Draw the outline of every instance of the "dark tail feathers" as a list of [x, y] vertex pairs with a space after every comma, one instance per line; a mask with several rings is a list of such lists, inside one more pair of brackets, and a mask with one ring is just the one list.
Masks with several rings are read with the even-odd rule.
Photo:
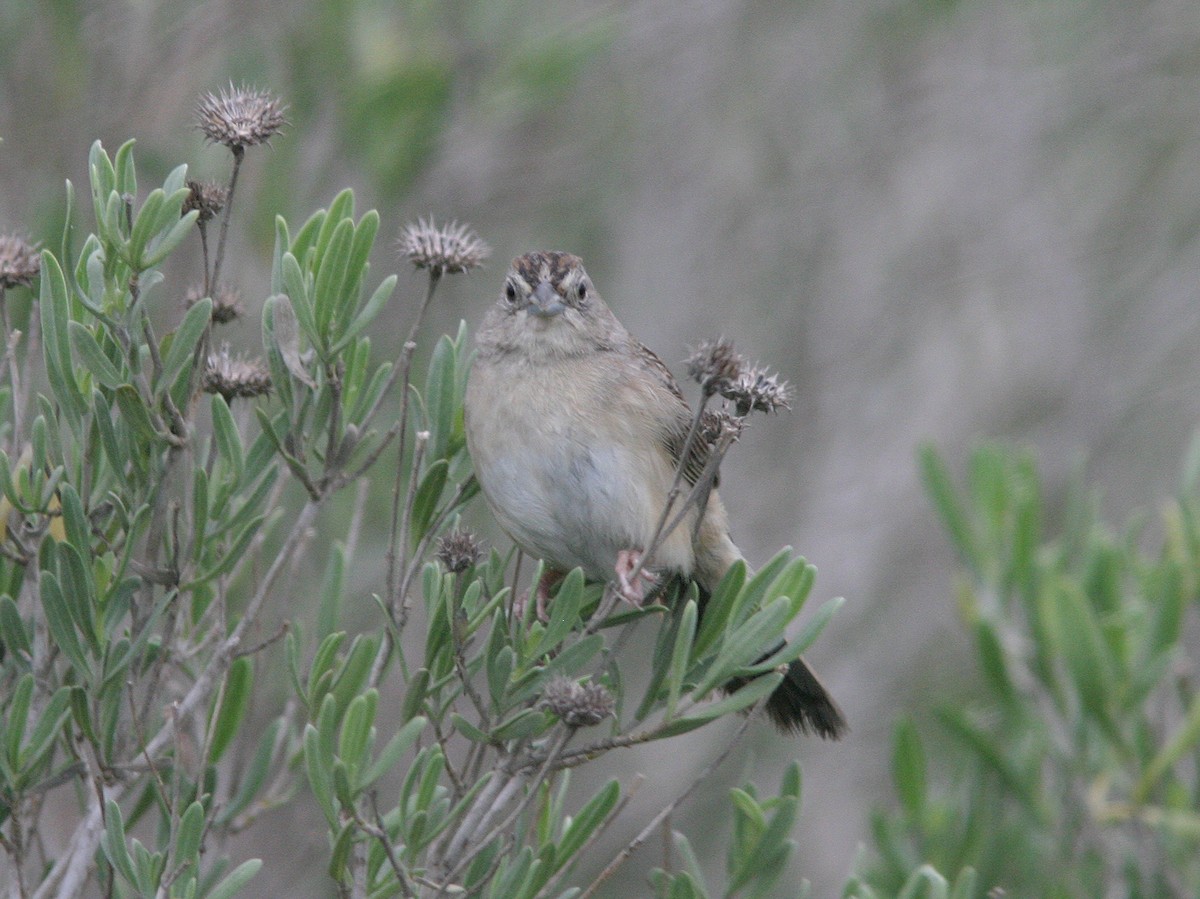
[[[766, 711], [778, 730], [787, 733], [814, 733], [823, 738], [833, 740], [841, 738], [848, 731], [848, 725], [841, 711], [826, 689], [803, 658], [792, 661], [783, 680], [767, 700]], [[748, 683], [747, 678], [734, 678], [723, 687], [726, 692], [731, 693]]]

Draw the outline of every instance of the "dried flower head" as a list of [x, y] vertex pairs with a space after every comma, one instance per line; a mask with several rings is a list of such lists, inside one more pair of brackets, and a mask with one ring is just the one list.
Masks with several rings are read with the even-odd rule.
[[182, 215], [194, 210], [199, 212], [197, 223], [202, 225], [213, 219], [223, 208], [227, 198], [228, 192], [226, 188], [213, 182], [202, 182], [190, 179], [186, 183], [190, 191], [182, 206]]
[[428, 269], [439, 274], [466, 272], [479, 266], [491, 254], [491, 248], [479, 238], [468, 225], [461, 225], [455, 222], [438, 227], [431, 217], [428, 221], [420, 219], [414, 224], [409, 224], [402, 230], [398, 243], [400, 253], [419, 269]]
[[13, 234], [0, 235], [0, 288], [10, 288], [20, 286], [29, 286], [40, 271], [40, 258], [36, 246]]
[[542, 704], [569, 726], [574, 727], [593, 726], [614, 713], [615, 702], [610, 692], [600, 684], [580, 684], [570, 678], [559, 676], [550, 681], [544, 689]]
[[[244, 312], [241, 302], [240, 293], [234, 288], [220, 284], [212, 294], [212, 306], [211, 317], [213, 322], [219, 324], [227, 324], [241, 317]], [[200, 300], [209, 295], [204, 292], [202, 287], [191, 287], [185, 297], [185, 307], [190, 309]]]
[[438, 540], [435, 556], [445, 567], [448, 571], [458, 574], [477, 564], [483, 558], [484, 546], [475, 535], [469, 531], [460, 528], [443, 535]]
[[723, 436], [728, 435], [735, 441], [739, 438], [744, 428], [744, 423], [742, 419], [735, 417], [722, 410], [705, 410], [701, 417], [699, 436], [705, 443], [711, 446], [715, 446]]
[[737, 380], [745, 368], [745, 360], [734, 351], [732, 340], [721, 338], [715, 341], [705, 341], [700, 344], [686, 361], [688, 376], [700, 384], [706, 396], [711, 396], [724, 390]]
[[265, 143], [288, 124], [284, 116], [286, 106], [268, 92], [255, 90], [246, 86], [236, 87], [231, 83], [228, 90], [222, 89], [216, 94], [208, 93], [201, 97], [196, 107], [197, 126], [211, 142], [223, 144], [238, 153], [246, 147]]
[[771, 412], [777, 411], [781, 408], [790, 408], [791, 387], [787, 382], [761, 368], [753, 367], [743, 372], [729, 385], [720, 391], [724, 397], [734, 403], [737, 415], [743, 418], [754, 411]]
[[203, 391], [212, 394], [220, 394], [228, 403], [237, 397], [250, 398], [267, 394], [272, 386], [269, 373], [261, 361], [235, 358], [231, 355], [229, 347], [225, 344], [220, 351], [209, 355], [203, 378]]

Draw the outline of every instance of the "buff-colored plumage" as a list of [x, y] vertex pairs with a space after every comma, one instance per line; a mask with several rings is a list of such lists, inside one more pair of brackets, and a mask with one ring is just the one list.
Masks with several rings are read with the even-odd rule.
[[[509, 271], [501, 297], [489, 311], [477, 338], [477, 351], [466, 393], [466, 427], [468, 446], [484, 496], [502, 527], [522, 549], [562, 572], [578, 566], [591, 578], [611, 581], [630, 557], [648, 546], [670, 490], [692, 414], [671, 374], [659, 359], [626, 331], [601, 299], [576, 256], [541, 251], [517, 258]], [[741, 555], [729, 537], [726, 513], [716, 489], [711, 491], [697, 530], [694, 509], [643, 565], [644, 571], [693, 579], [706, 594]], [[830, 701], [834, 724], [813, 724], [824, 735], [836, 735], [844, 725]], [[805, 728], [807, 722], [772, 714], [786, 726]]]

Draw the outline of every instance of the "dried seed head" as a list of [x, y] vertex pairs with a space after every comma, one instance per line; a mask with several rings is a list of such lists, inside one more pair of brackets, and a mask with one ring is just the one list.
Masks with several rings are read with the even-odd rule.
[[10, 288], [20, 286], [29, 286], [40, 271], [40, 258], [36, 246], [13, 234], [0, 234], [0, 288]]
[[706, 410], [701, 417], [699, 436], [707, 445], [714, 446], [724, 436], [728, 434], [734, 441], [739, 438], [744, 428], [744, 421], [731, 415], [723, 410]]
[[738, 416], [743, 418], [754, 411], [774, 412], [782, 408], [790, 408], [791, 388], [789, 384], [765, 369], [754, 367], [741, 373], [735, 381], [720, 391], [724, 397], [734, 403]]
[[[239, 292], [234, 288], [222, 285], [217, 287], [212, 299], [213, 304], [211, 314], [212, 321], [217, 324], [226, 324], [238, 319], [244, 313]], [[191, 287], [185, 297], [185, 307], [190, 309], [197, 302], [207, 296], [204, 292], [202, 287]]]
[[457, 574], [465, 571], [476, 564], [482, 559], [484, 552], [483, 545], [473, 533], [460, 528], [441, 536], [438, 541], [435, 556], [444, 565], [447, 570]]
[[409, 224], [402, 230], [398, 243], [400, 253], [419, 269], [428, 269], [439, 274], [465, 272], [478, 267], [491, 254], [491, 248], [479, 238], [468, 225], [461, 225], [455, 222], [439, 227], [431, 217], [428, 221], [420, 219], [414, 224]]
[[746, 364], [744, 359], [734, 351], [732, 340], [721, 338], [715, 341], [703, 341], [686, 361], [688, 376], [700, 384], [706, 396], [711, 396], [724, 390], [734, 382], [742, 373]]
[[231, 357], [228, 345], [224, 345], [220, 351], [209, 355], [203, 379], [203, 391], [212, 394], [221, 394], [228, 404], [236, 397], [249, 398], [264, 395], [269, 392], [271, 385], [270, 375], [261, 361]]
[[205, 224], [216, 216], [224, 206], [228, 192], [226, 188], [213, 182], [202, 182], [190, 179], [186, 183], [190, 191], [182, 206], [182, 215], [194, 210], [199, 212], [197, 219], [197, 224]]
[[216, 94], [208, 93], [201, 97], [196, 107], [197, 126], [211, 142], [223, 144], [238, 153], [246, 147], [264, 143], [288, 124], [284, 116], [286, 106], [268, 92], [255, 90], [246, 86], [236, 87], [230, 82], [228, 91], [222, 89]]
[[559, 676], [555, 678], [545, 687], [542, 698], [543, 705], [560, 718], [563, 722], [572, 727], [593, 726], [614, 713], [615, 702], [610, 692], [600, 684], [592, 684], [582, 685], [568, 678]]

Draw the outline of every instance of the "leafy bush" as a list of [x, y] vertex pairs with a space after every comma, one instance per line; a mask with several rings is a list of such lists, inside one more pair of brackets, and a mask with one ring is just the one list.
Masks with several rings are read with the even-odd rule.
[[[283, 802], [314, 802], [329, 828], [328, 874], [343, 896], [471, 894], [496, 897], [589, 895], [704, 777], [703, 773], [586, 888], [572, 884], [577, 864], [624, 806], [630, 785], [611, 780], [578, 806], [568, 801], [569, 770], [616, 748], [665, 739], [757, 707], [783, 676], [776, 668], [810, 645], [837, 606], [828, 602], [796, 637], [765, 662], [758, 657], [799, 616], [815, 576], [812, 566], [785, 549], [754, 575], [735, 565], [698, 621], [695, 598], [617, 613], [614, 594], [572, 572], [560, 586], [548, 621], [508, 613], [517, 579], [514, 553], [483, 552], [458, 517], [477, 492], [463, 438], [462, 394], [471, 357], [466, 327], [435, 341], [425, 372], [412, 371], [423, 318], [442, 278], [477, 264], [487, 250], [467, 228], [420, 222], [403, 232], [402, 251], [429, 279], [408, 338], [394, 363], [373, 359], [370, 326], [395, 291], [396, 275], [375, 279], [367, 262], [382, 222], [374, 210], [359, 216], [348, 190], [298, 227], [277, 219], [270, 295], [262, 305], [263, 362], [217, 347], [216, 330], [241, 312], [221, 274], [236, 186], [248, 151], [280, 131], [284, 109], [269, 95], [233, 88], [200, 102], [200, 128], [233, 157], [228, 187], [189, 181], [184, 165], [142, 196], [130, 143], [111, 156], [97, 143], [88, 158], [94, 229], [74, 251], [72, 216], [58, 252], [42, 251], [37, 302], [16, 303], [31, 277], [3, 281], [7, 355], [0, 479], [4, 535], [0, 574], [0, 832], [16, 896], [234, 896], [261, 865], [240, 857], [237, 836]], [[381, 489], [394, 498], [388, 555], [373, 602], [375, 626], [353, 635], [340, 630], [346, 599], [345, 573], [363, 505], [328, 549], [319, 589], [295, 581], [294, 563], [340, 491]], [[782, 873], [799, 798], [799, 771], [791, 769], [778, 799], [760, 799], [751, 787], [734, 792], [729, 891], [760, 896]], [[195, 233], [206, 279], [167, 334], [157, 333], [150, 310], [184, 291], [168, 283], [163, 264]], [[626, 687], [619, 648], [638, 625], [657, 629], [649, 682], [638, 694]], [[53, 852], [40, 836], [50, 792], [73, 795], [79, 815], [67, 846]], [[655, 884], [662, 895], [706, 895], [694, 874], [660, 872]], [[266, 609], [296, 595], [283, 630], [263, 637]], [[381, 688], [404, 695], [398, 722], [381, 723]], [[708, 701], [718, 684], [757, 674], [731, 696]], [[394, 469], [377, 464], [389, 449], [397, 452]], [[747, 719], [712, 765], [746, 732]]]
[[[956, 488], [944, 462], [930, 449], [920, 459], [928, 489], [965, 569], [958, 587], [958, 607], [974, 643], [982, 693], [963, 707], [948, 705], [936, 710], [944, 734], [934, 755], [912, 719], [899, 721], [893, 751], [893, 770], [901, 807], [892, 814], [877, 813], [872, 826], [879, 856], [866, 865], [847, 895], [896, 895], [921, 861], [950, 872], [970, 865], [958, 895], [982, 895], [994, 887], [1008, 895], [1057, 897], [1134, 896], [1195, 896], [1200, 888], [1200, 700], [1196, 685], [1197, 655], [1194, 637], [1200, 584], [1200, 454], [1191, 452], [1180, 498], [1163, 505], [1160, 537], [1154, 541], [1140, 522], [1118, 534], [1097, 518], [1097, 501], [1076, 484], [1067, 502], [1062, 524], [1051, 536], [1043, 488], [1029, 455], [990, 445], [973, 453], [964, 490]], [[948, 784], [933, 787], [930, 768]]]

